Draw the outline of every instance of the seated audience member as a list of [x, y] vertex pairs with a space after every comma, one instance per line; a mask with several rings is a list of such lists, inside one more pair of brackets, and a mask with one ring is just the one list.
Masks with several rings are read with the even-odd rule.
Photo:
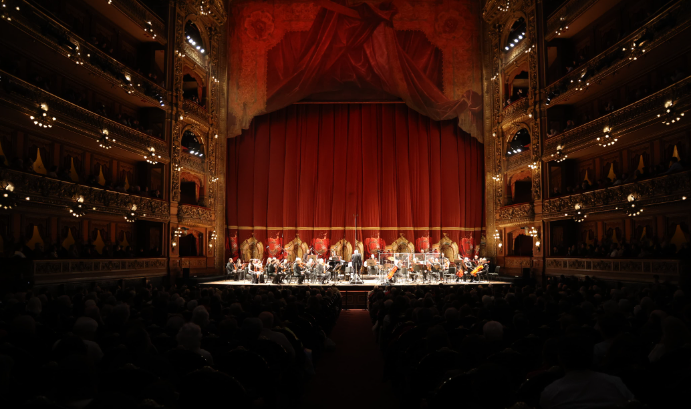
[[624, 183], [624, 179], [625, 181], [628, 177], [629, 176], [625, 173], [624, 173], [619, 176], [618, 175], [614, 181], [613, 180], [612, 186], [618, 186]]
[[584, 335], [569, 335], [561, 338], [558, 353], [559, 361], [565, 373], [564, 377], [547, 386], [543, 391], [540, 398], [540, 407], [544, 409], [563, 408], [608, 408], [634, 399], [633, 395], [620, 378], [599, 372], [595, 372], [591, 368], [593, 360], [593, 346], [590, 338]]
[[681, 171], [685, 170], [684, 169], [684, 168], [680, 161], [675, 157], [671, 157], [670, 159], [670, 163], [669, 167], [666, 171], [661, 173], [663, 175], [669, 174]]
[[176, 337], [179, 348], [194, 352], [206, 359], [209, 365], [213, 365], [213, 357], [209, 352], [201, 348], [202, 333], [201, 329], [197, 324], [191, 323], [185, 323], [180, 329]]

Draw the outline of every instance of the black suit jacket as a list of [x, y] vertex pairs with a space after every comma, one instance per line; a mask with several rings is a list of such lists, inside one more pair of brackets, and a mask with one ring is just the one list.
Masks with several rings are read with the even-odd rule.
[[360, 254], [353, 254], [351, 261], [354, 269], [355, 269], [358, 273], [362, 265], [362, 255]]

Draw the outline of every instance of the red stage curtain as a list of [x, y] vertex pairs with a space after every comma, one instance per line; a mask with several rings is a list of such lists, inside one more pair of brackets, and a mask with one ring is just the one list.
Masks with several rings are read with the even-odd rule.
[[[394, 31], [393, 18], [398, 12], [397, 6], [389, 2], [375, 4], [363, 3], [349, 7], [325, 0], [317, 13], [309, 32], [288, 32], [283, 39], [268, 51], [266, 62], [266, 92], [250, 98], [256, 90], [245, 90], [241, 88], [239, 93], [231, 95], [230, 113], [231, 136], [248, 127], [254, 115], [272, 112], [304, 99], [333, 100], [333, 95], [337, 95], [336, 101], [358, 101], [399, 99], [415, 111], [436, 120], [457, 119], [457, 124], [482, 142], [482, 102], [479, 94], [470, 88], [451, 99], [442, 91], [442, 53], [419, 31]], [[255, 20], [245, 21], [254, 32], [259, 29], [252, 25]], [[263, 34], [267, 23], [263, 21], [258, 26]], [[454, 58], [469, 59], [475, 57], [465, 54]], [[238, 84], [250, 87], [241, 80]], [[265, 98], [265, 105], [260, 101]]]
[[402, 233], [412, 243], [417, 237], [431, 235], [435, 244], [445, 232], [456, 242], [472, 234], [478, 244], [484, 221], [484, 161], [482, 144], [462, 131], [453, 120], [434, 121], [401, 104], [322, 104], [318, 105], [293, 105], [270, 114], [257, 117], [241, 136], [228, 140], [227, 175], [227, 234], [232, 237], [238, 230], [240, 243], [255, 233], [256, 238], [267, 245], [266, 237], [282, 232], [286, 244], [298, 234], [307, 243], [326, 232], [332, 244], [345, 236], [352, 244], [354, 237], [354, 214], [358, 214], [358, 240], [373, 236], [378, 230], [388, 245]]

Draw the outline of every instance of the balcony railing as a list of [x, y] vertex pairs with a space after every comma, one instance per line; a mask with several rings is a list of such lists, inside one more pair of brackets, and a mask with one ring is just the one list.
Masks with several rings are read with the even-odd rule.
[[143, 258], [141, 259], [73, 259], [39, 260], [33, 261], [33, 276], [36, 284], [45, 284], [74, 281], [86, 281], [159, 276], [167, 275], [167, 258]]
[[189, 100], [184, 99], [183, 102], [183, 107], [186, 116], [190, 116], [201, 125], [208, 126], [209, 119], [209, 115], [206, 109], [194, 102]]
[[513, 155], [507, 156], [507, 171], [508, 171], [529, 165], [531, 162], [532, 155], [529, 148], [522, 152]]
[[676, 109], [681, 112], [689, 109], [691, 105], [691, 75], [678, 82], [627, 106], [551, 138], [546, 141], [543, 157], [543, 161], [549, 161], [556, 152], [557, 146], [561, 145], [565, 154], [598, 144], [596, 138], [602, 136], [605, 126], [609, 126], [612, 130], [614, 136], [620, 138], [631, 132], [648, 126], [660, 120], [657, 114], [663, 114], [666, 102], [672, 100]]
[[115, 140], [115, 145], [132, 152], [144, 155], [149, 153], [148, 147], [153, 146], [161, 157], [161, 162], [169, 162], [169, 150], [166, 144], [161, 140], [99, 115], [56, 96], [5, 72], [0, 69], [0, 100], [10, 107], [25, 112], [27, 116], [26, 120], [29, 124], [29, 116], [37, 113], [39, 104], [44, 103], [48, 105], [50, 114], [56, 118], [56, 124], [80, 134], [97, 139], [101, 137], [103, 129], [107, 129], [111, 138]]
[[523, 204], [518, 204], [501, 207], [498, 212], [497, 223], [502, 226], [521, 224], [533, 221], [535, 216], [533, 203], [521, 203]]
[[637, 206], [642, 207], [667, 203], [684, 201], [684, 197], [691, 197], [691, 170], [679, 173], [661, 176], [632, 183], [566, 196], [548, 199], [543, 202], [543, 220], [558, 219], [572, 217], [576, 210], [577, 204], [583, 214], [588, 214], [612, 211], [624, 211], [625, 207], [629, 206], [628, 198], [632, 193], [635, 197]]
[[180, 223], [197, 224], [208, 226], [213, 225], [215, 220], [215, 216], [213, 210], [205, 207], [185, 204], [181, 204], [178, 208], [178, 219]]
[[[549, 105], [554, 105], [569, 98], [592, 84], [597, 84], [606, 77], [633, 62], [641, 55], [649, 54], [653, 50], [687, 28], [691, 27], [691, 6], [689, 2], [681, 1], [672, 5], [637, 30], [627, 36], [583, 65], [573, 70], [544, 90], [545, 101], [549, 100]], [[641, 46], [632, 47], [634, 41], [643, 42]]]
[[167, 93], [164, 89], [136, 71], [119, 62], [101, 50], [82, 39], [38, 9], [24, 1], [19, 12], [13, 13], [10, 23], [23, 32], [74, 62], [77, 66], [81, 66], [96, 75], [103, 78], [115, 86], [122, 87], [124, 91], [136, 95], [154, 106], [169, 107]]
[[186, 42], [183, 42], [183, 49], [185, 56], [190, 58], [193, 61], [201, 68], [206, 68], [206, 57], [199, 53], [193, 46]]
[[10, 182], [15, 186], [15, 190], [21, 199], [27, 195], [31, 198], [30, 203], [37, 203], [50, 205], [56, 207], [65, 206], [65, 215], [69, 215], [68, 207], [74, 206], [78, 197], [83, 198], [82, 206], [87, 213], [94, 212], [124, 215], [132, 210], [132, 205], [136, 206], [137, 213], [147, 219], [155, 219], [168, 220], [170, 216], [170, 209], [167, 202], [159, 199], [150, 198], [93, 187], [65, 181], [44, 176], [15, 170], [7, 168], [0, 168], [0, 180]]
[[195, 156], [187, 153], [181, 154], [181, 166], [185, 169], [191, 169], [203, 173], [205, 172], [205, 160], [201, 157]]
[[656, 274], [660, 281], [667, 281], [678, 282], [683, 274], [689, 274], [689, 261], [666, 259], [592, 259], [570, 258], [546, 258], [546, 275], [564, 275], [589, 276], [604, 279], [611, 279], [621, 281], [644, 281], [653, 282]]
[[505, 107], [502, 111], [503, 118], [501, 122], [503, 126], [504, 125], [511, 123], [519, 119], [524, 116], [528, 116], [529, 101], [529, 97], [524, 97], [519, 100]]
[[147, 29], [151, 28], [156, 35], [155, 39], [164, 45], [167, 41], [167, 34], [165, 24], [158, 16], [136, 0], [108, 0], [108, 3], [122, 12], [143, 29]]
[[568, 0], [565, 4], [550, 15], [546, 24], [545, 40], [549, 41], [558, 36], [561, 31], [584, 13], [599, 0]]

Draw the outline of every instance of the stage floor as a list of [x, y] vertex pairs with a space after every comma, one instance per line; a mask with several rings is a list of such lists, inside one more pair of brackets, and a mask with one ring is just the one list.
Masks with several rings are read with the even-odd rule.
[[[222, 280], [200, 283], [200, 285], [225, 286], [253, 286], [276, 287], [285, 286], [308, 287], [330, 287], [334, 285], [340, 289], [346, 287], [353, 289], [357, 288], [362, 289], [367, 289], [383, 285], [379, 279], [364, 279], [362, 284], [352, 284], [348, 281], [330, 282], [326, 284], [308, 283], [299, 284], [295, 283], [274, 284], [270, 283], [253, 284], [248, 280], [241, 280], [237, 281], [227, 280]], [[495, 285], [507, 285], [512, 283], [505, 281], [491, 281], [469, 282], [460, 282], [450, 281], [447, 283], [437, 283], [439, 282], [427, 283], [414, 282], [410, 283], [397, 283], [392, 286], [399, 287], [437, 286], [439, 285], [448, 286], [476, 286], [481, 285], [486, 286], [490, 284]]]

